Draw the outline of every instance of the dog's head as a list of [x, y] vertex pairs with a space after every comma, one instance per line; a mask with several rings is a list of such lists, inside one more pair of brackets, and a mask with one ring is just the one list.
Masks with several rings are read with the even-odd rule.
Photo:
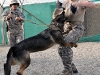
[[53, 20], [53, 22], [58, 22], [56, 23], [64, 24], [65, 20], [66, 22], [65, 11], [62, 12], [62, 13], [56, 16]]
[[63, 26], [64, 28], [64, 22], [66, 21], [65, 12], [63, 10], [63, 12], [55, 17], [52, 21], [56, 27], [57, 26], [62, 32], [64, 31]]

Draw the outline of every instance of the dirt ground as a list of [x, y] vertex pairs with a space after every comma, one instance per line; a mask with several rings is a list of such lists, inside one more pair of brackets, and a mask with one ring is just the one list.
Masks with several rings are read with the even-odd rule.
[[[77, 48], [73, 48], [73, 49], [74, 54], [73, 61], [75, 64], [79, 72], [78, 74], [73, 74], [76, 75], [100, 75], [100, 42], [86, 42], [84, 43], [78, 43], [78, 47]], [[24, 75], [55, 75], [59, 73], [63, 70], [63, 67], [60, 57], [59, 57], [57, 49], [58, 45], [56, 45], [51, 48], [47, 50], [34, 53], [33, 53], [29, 56], [31, 56], [31, 63], [29, 67], [24, 71]], [[0, 75], [4, 75], [3, 64], [6, 60], [6, 55], [8, 51], [9, 47], [0, 46]], [[16, 75], [17, 69], [18, 71], [19, 66], [12, 66], [11, 73], [11, 75]]]

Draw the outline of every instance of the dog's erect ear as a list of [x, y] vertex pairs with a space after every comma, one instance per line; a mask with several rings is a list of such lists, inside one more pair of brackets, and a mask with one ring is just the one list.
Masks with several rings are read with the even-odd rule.
[[58, 20], [60, 16], [58, 14], [53, 20], [53, 22], [57, 21]]
[[63, 9], [62, 13], [56, 16], [54, 20], [53, 18], [53, 22], [60, 20], [63, 20], [65, 17], [65, 11], [64, 10], [66, 9]]

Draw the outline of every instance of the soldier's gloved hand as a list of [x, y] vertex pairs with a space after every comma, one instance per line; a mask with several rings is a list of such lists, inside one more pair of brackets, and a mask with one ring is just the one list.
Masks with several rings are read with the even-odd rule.
[[22, 19], [20, 17], [16, 17], [15, 19], [16, 21], [20, 21]]
[[12, 14], [10, 14], [12, 13], [8, 14], [8, 18], [12, 18]]

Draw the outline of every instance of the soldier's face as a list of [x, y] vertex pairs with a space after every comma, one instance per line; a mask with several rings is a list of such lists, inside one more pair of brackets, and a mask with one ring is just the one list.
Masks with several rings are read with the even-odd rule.
[[12, 10], [16, 10], [18, 6], [19, 5], [13, 4], [11, 7]]

